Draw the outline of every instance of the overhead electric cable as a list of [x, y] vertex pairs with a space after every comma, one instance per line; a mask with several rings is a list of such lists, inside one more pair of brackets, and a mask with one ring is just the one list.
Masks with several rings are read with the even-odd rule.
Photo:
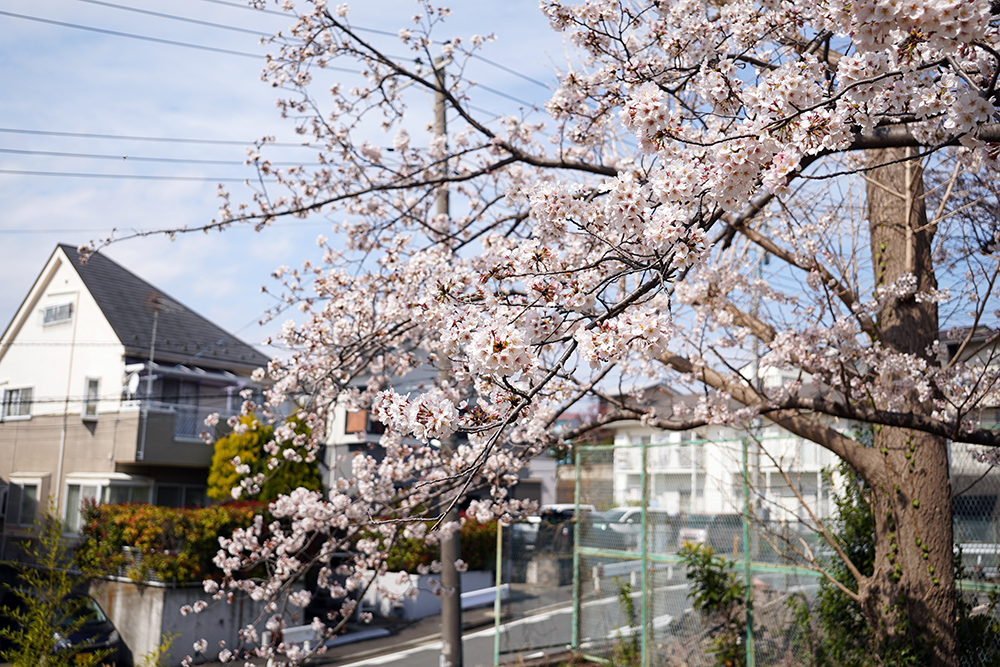
[[224, 0], [203, 0], [203, 1], [216, 4], [262, 13], [282, 16], [285, 17], [294, 16], [287, 12], [258, 8], [250, 6], [251, 5], [235, 2], [231, 2]]
[[[193, 164], [230, 165], [247, 166], [245, 162], [233, 160], [219, 160], [184, 158], [149, 157], [124, 155], [88, 154], [48, 151], [0, 148], [0, 153], [9, 153], [14, 154], [91, 159], [102, 159], [120, 161], [136, 161]], [[299, 166], [302, 162], [270, 162], [274, 166]]]
[[254, 35], [258, 37], [268, 37], [272, 34], [228, 25], [215, 23], [148, 10], [125, 6], [99, 0], [79, 0], [80, 2], [148, 15], [173, 20], [221, 29], [248, 34]]
[[[120, 135], [116, 135], [89, 133], [81, 133], [10, 128], [0, 128], [0, 133], [5, 133], [86, 138], [159, 142], [203, 144], [238, 145], [246, 147], [252, 145], [254, 141], [227, 140], [217, 139], [198, 139]], [[315, 149], [307, 143], [273, 142], [264, 145], [271, 146], [306, 148]]]
[[[476, 53], [468, 53], [471, 57], [549, 90], [553, 89], [547, 84]], [[288, 13], [274, 10], [256, 9], [251, 6], [225, 0], [202, 0], [210, 3], [287, 17], [295, 16]], [[389, 31], [359, 26], [350, 26], [352, 30], [393, 37], [398, 37], [398, 33], [394, 33]], [[432, 41], [437, 44], [442, 45], [447, 42], [437, 40]]]
[[479, 83], [474, 83], [475, 86], [499, 96], [506, 98], [524, 105], [537, 111], [538, 107], [535, 103], [528, 102]]
[[48, 24], [105, 34], [127, 38], [195, 49], [257, 59], [263, 59], [263, 55], [189, 43], [121, 32], [112, 30], [87, 26], [9, 12], [0, 10], [0, 15]]
[[195, 181], [208, 182], [235, 182], [242, 183], [248, 180], [257, 180], [253, 178], [220, 178], [192, 176], [144, 175], [120, 174], [106, 174], [71, 172], [51, 172], [24, 170], [0, 169], [0, 174], [37, 176], [74, 177], [108, 179], [139, 180]]
[[475, 53], [469, 53], [471, 57], [481, 61], [519, 77], [525, 80], [547, 89], [552, 91], [551, 86], [503, 65], [493, 61]]

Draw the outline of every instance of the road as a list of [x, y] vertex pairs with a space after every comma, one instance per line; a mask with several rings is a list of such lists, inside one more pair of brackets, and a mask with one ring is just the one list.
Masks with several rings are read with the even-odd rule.
[[[507, 606], [505, 620], [500, 627], [501, 663], [510, 664], [539, 657], [548, 652], [559, 653], [567, 648], [571, 640], [572, 610], [569, 586], [543, 590], [526, 587], [521, 591], [522, 599]], [[388, 636], [337, 647], [318, 659], [316, 663], [333, 667], [440, 667], [441, 646], [438, 617], [428, 617]], [[581, 647], [584, 651], [604, 640], [628, 636], [633, 631], [625, 617], [621, 598], [608, 587], [621, 579], [605, 582], [603, 597], [584, 601], [581, 617]], [[663, 632], [671, 620], [690, 610], [690, 584], [677, 572], [672, 577], [660, 580], [654, 590], [650, 621], [655, 633]], [[469, 611], [465, 617], [475, 625], [463, 633], [464, 667], [492, 666], [495, 632], [488, 608]], [[791, 583], [779, 575], [760, 574], [756, 579], [761, 584], [788, 591]], [[631, 593], [638, 614], [640, 592]], [[808, 581], [807, 589], [815, 588], [815, 581]]]
[[[570, 602], [560, 602], [545, 608], [536, 610], [530, 615], [505, 621], [501, 625], [501, 662], [514, 661], [519, 656], [526, 659], [544, 654], [540, 647], [563, 651], [570, 642], [572, 607]], [[328, 664], [338, 667], [363, 667], [381, 665], [392, 667], [439, 667], [441, 645], [440, 636], [436, 633], [403, 641], [394, 646], [392, 637], [379, 642], [382, 652], [351, 661], [351, 651], [346, 651]], [[474, 667], [493, 664], [495, 630], [492, 625], [469, 630], [463, 633], [463, 654], [465, 667]], [[357, 653], [366, 653], [369, 647], [367, 642], [355, 645]]]
[[[503, 622], [500, 627], [501, 663], [511, 663], [543, 656], [546, 652], [560, 652], [568, 647], [571, 639], [572, 605], [571, 601], [562, 601], [543, 608], [532, 610], [528, 615]], [[356, 652], [345, 652], [327, 664], [339, 667], [439, 667], [441, 644], [439, 636], [435, 633], [421, 638], [414, 638], [394, 646], [392, 637], [380, 642], [382, 651], [353, 659], [351, 653], [367, 653], [371, 650], [365, 643], [356, 645]], [[603, 640], [630, 632], [622, 619], [617, 596], [584, 602], [583, 619], [584, 649], [592, 640]], [[490, 626], [468, 630], [463, 635], [463, 654], [465, 667], [477, 667], [493, 664], [495, 628]], [[689, 607], [686, 597], [689, 587], [685, 582], [657, 588], [657, 608], [684, 609]], [[651, 619], [654, 628], [664, 627], [670, 620], [672, 615], [661, 613]]]

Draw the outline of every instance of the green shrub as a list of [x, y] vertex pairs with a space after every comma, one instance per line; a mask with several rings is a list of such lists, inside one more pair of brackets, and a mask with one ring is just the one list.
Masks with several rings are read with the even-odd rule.
[[[460, 531], [461, 557], [470, 570], [490, 570], [495, 566], [496, 550], [496, 521], [482, 524], [467, 518]], [[419, 566], [428, 566], [440, 557], [440, 548], [436, 545], [428, 545], [423, 540], [403, 538], [398, 540], [389, 551], [386, 562], [389, 571], [404, 571], [415, 573]]]
[[84, 509], [83, 540], [77, 551], [76, 559], [82, 569], [113, 575], [123, 574], [136, 581], [143, 581], [153, 576], [162, 581], [184, 583], [201, 581], [208, 577], [222, 576], [211, 562], [219, 547], [218, 536], [231, 536], [234, 529], [248, 527], [256, 514], [264, 512], [265, 504], [258, 502], [243, 502], [200, 508], [185, 509], [135, 504], [107, 505], [87, 505]]
[[711, 651], [715, 656], [717, 665], [721, 667], [741, 667], [747, 664], [745, 638], [746, 633], [745, 604], [746, 588], [733, 569], [733, 562], [716, 555], [711, 547], [686, 542], [678, 553], [687, 567], [686, 578], [693, 583], [688, 596], [692, 601], [692, 607], [716, 625]]
[[[317, 463], [281, 459], [281, 466], [272, 470], [266, 465], [271, 456], [264, 450], [264, 445], [274, 440], [274, 426], [262, 424], [253, 416], [244, 416], [239, 421], [247, 429], [241, 433], [233, 432], [221, 438], [216, 442], [211, 466], [208, 477], [207, 495], [214, 500], [225, 501], [232, 498], [232, 490], [245, 477], [236, 471], [232, 461], [238, 457], [241, 463], [249, 467], [250, 475], [263, 474], [266, 478], [255, 497], [260, 501], [269, 502], [300, 487], [313, 491], [320, 490], [322, 483]], [[296, 419], [292, 418], [288, 420], [297, 434], [308, 435], [310, 429]], [[281, 449], [294, 448], [300, 456], [305, 457], [304, 448], [296, 448], [289, 442], [281, 442]]]

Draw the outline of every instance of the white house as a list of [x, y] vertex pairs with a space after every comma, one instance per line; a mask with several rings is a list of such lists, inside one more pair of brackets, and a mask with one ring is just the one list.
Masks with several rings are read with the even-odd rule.
[[84, 500], [103, 502], [143, 501], [175, 506], [198, 505], [205, 503], [206, 480], [213, 449], [199, 437], [208, 413], [230, 414], [239, 408], [242, 388], [257, 389], [249, 379], [253, 370], [267, 363], [267, 357], [99, 253], [82, 265], [77, 250], [68, 244], [56, 247], [0, 340], [0, 493], [5, 496], [3, 538], [27, 534], [42, 508], [51, 498], [70, 533], [79, 528], [79, 508]]
[[[984, 450], [981, 446], [952, 442], [949, 446], [949, 462], [953, 493], [955, 497], [953, 508], [955, 517], [955, 541], [966, 545], [965, 555], [968, 562], [974, 550], [973, 543], [990, 544], [995, 559], [1000, 539], [1000, 505], [997, 501], [1000, 496], [1000, 469], [979, 459]], [[989, 378], [995, 373], [1000, 360], [1000, 333], [988, 327], [980, 326], [973, 330], [964, 328], [941, 333], [942, 362], [956, 357], [969, 366], [969, 382], [975, 382], [982, 387], [996, 386]], [[1000, 409], [994, 401], [988, 401], [985, 406], [976, 408], [970, 416], [985, 428], [1000, 428]]]
[[[766, 518], [776, 521], [794, 521], [805, 516], [804, 501], [822, 518], [832, 512], [830, 487], [823, 470], [833, 470], [840, 460], [827, 450], [765, 421], [752, 433], [725, 426], [710, 425], [686, 431], [665, 431], [632, 420], [612, 426], [614, 433], [613, 497], [616, 507], [639, 503], [642, 495], [643, 449], [646, 457], [645, 469], [649, 506], [676, 515], [707, 515], [740, 513], [743, 505], [743, 447], [747, 448], [748, 474], [758, 493], [755, 504]], [[638, 400], [651, 405], [662, 406], [664, 414], [670, 414], [672, 404], [697, 402], [697, 397], [679, 394], [659, 384], [644, 391]], [[788, 475], [794, 485], [794, 491], [786, 482], [781, 470]], [[779, 381], [765, 371], [765, 383]]]

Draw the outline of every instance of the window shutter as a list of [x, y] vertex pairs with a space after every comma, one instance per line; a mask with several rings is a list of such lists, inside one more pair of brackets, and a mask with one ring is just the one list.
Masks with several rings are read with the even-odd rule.
[[367, 419], [367, 411], [358, 411], [356, 412], [348, 412], [346, 422], [345, 433], [363, 433], [366, 431]]

